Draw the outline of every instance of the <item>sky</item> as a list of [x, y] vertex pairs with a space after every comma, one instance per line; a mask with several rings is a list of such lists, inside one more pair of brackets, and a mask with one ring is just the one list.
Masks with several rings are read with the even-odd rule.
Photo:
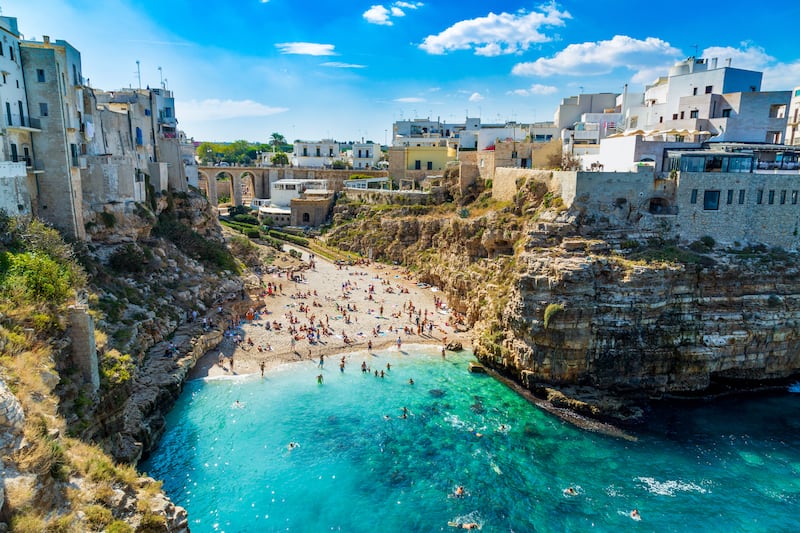
[[197, 141], [267, 141], [273, 132], [290, 139], [389, 142], [394, 121], [424, 117], [458, 124], [468, 117], [480, 117], [483, 123], [551, 121], [561, 98], [584, 93], [633, 91], [640, 92], [676, 62], [690, 56], [731, 59], [733, 67], [764, 71], [762, 90], [788, 90], [800, 85], [800, 47], [796, 43], [796, 21], [800, 20], [800, 1], [784, 0], [763, 5], [737, 0], [721, 4], [679, 0], [658, 3], [639, 0], [573, 0], [557, 2], [446, 0], [408, 1], [229, 0], [221, 3], [204, 0], [0, 0], [3, 16], [16, 17], [24, 38], [41, 40], [43, 35], [68, 41], [81, 52], [83, 73], [93, 87], [108, 90], [140, 86], [164, 86], [174, 92], [179, 127]]

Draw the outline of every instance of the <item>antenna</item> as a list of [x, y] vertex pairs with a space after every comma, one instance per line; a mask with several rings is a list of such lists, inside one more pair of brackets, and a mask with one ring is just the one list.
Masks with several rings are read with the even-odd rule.
[[157, 68], [159, 72], [160, 82], [160, 86], [163, 88], [165, 88], [163, 77], [163, 73], [162, 68], [163, 67], [159, 66]]
[[140, 61], [138, 60], [136, 60], [137, 70], [138, 88], [141, 89], [141, 76]]
[[697, 44], [693, 44], [695, 45], [691, 45], [694, 47], [695, 51], [695, 59], [697, 58], [698, 50], [698, 46]]
[[584, 86], [579, 86], [580, 92], [582, 95], [584, 91]]

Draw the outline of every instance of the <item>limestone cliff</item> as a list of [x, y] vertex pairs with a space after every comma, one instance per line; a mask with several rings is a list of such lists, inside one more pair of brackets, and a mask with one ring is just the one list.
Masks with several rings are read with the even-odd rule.
[[[336, 223], [327, 240], [350, 250], [409, 265], [418, 271], [421, 279], [442, 288], [455, 309], [464, 313], [475, 329], [474, 347], [478, 358], [530, 389], [585, 414], [636, 420], [643, 412], [616, 401], [622, 397], [642, 401], [667, 395], [704, 395], [780, 382], [800, 372], [800, 273], [795, 255], [762, 247], [715, 250], [713, 241], [693, 243], [691, 251], [662, 240], [657, 233], [642, 234], [619, 223], [584, 212], [564, 210], [555, 199], [545, 198], [533, 188], [510, 204], [496, 204], [480, 210], [473, 204], [449, 213], [442, 211], [342, 203], [336, 207]], [[557, 386], [571, 399], [552, 389]]]

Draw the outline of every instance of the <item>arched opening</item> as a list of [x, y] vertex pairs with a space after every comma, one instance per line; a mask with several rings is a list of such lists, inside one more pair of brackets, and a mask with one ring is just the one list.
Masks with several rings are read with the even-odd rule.
[[308, 224], [310, 222], [311, 218], [309, 213], [306, 212], [302, 214], [302, 221], [304, 224]]
[[198, 171], [198, 189], [205, 195], [208, 200], [212, 197], [209, 193], [209, 179], [207, 174], [202, 171]]
[[253, 199], [257, 198], [255, 187], [255, 175], [249, 171], [244, 171], [240, 177], [241, 189], [242, 205], [251, 206]]
[[228, 205], [233, 205], [234, 194], [233, 185], [233, 176], [230, 172], [224, 171], [216, 173], [214, 180], [217, 193], [218, 204], [219, 206]]

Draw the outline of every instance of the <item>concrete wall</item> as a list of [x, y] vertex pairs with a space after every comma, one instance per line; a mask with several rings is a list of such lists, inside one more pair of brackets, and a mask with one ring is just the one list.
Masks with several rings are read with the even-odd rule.
[[334, 194], [324, 198], [296, 198], [291, 201], [291, 225], [298, 226], [311, 226], [316, 227], [324, 223], [327, 219], [334, 202]]
[[[678, 214], [675, 220], [675, 230], [683, 240], [692, 241], [708, 234], [720, 243], [761, 243], [796, 251], [800, 246], [800, 174], [737, 173], [697, 173], [681, 172], [678, 177], [677, 204]], [[719, 191], [719, 205], [717, 210], [704, 209], [704, 198], [707, 191]], [[744, 191], [744, 204], [739, 203], [739, 191]], [[696, 203], [691, 203], [693, 191], [696, 191]], [[732, 203], [728, 203], [728, 191], [732, 191]], [[761, 203], [757, 202], [761, 190]], [[770, 203], [770, 191], [774, 194]]]
[[[573, 205], [596, 211], [605, 211], [608, 206], [615, 204], [628, 206], [627, 209], [646, 209], [650, 198], [655, 193], [655, 177], [652, 170], [645, 167], [639, 172], [592, 172], [580, 171], [573, 173], [554, 172], [556, 178], [564, 182], [562, 195], [565, 205], [569, 206]], [[574, 174], [574, 191], [571, 181]]]
[[27, 186], [27, 176], [25, 163], [19, 163], [0, 161], [0, 210], [4, 211], [11, 216], [31, 213], [31, 200]]

